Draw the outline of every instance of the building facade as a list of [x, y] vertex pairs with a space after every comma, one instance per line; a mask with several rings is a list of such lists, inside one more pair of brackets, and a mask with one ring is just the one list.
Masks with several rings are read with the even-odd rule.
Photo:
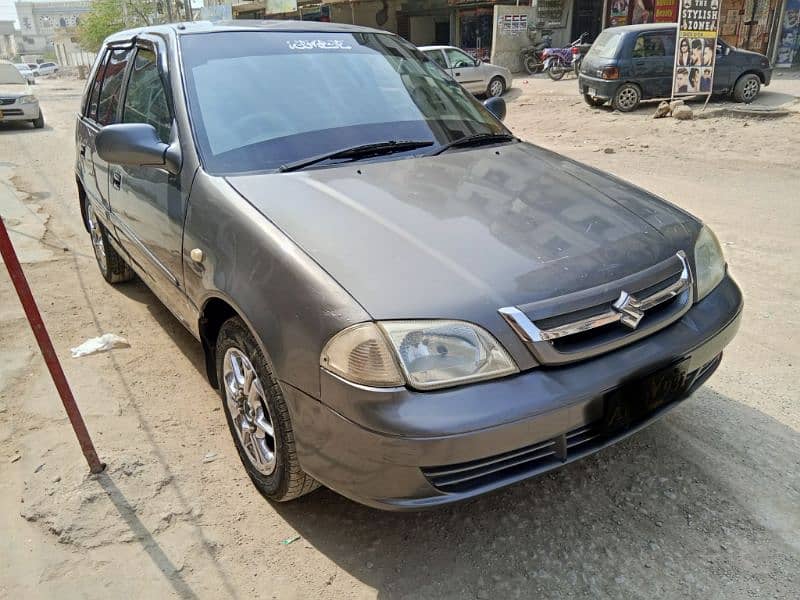
[[15, 3], [20, 28], [17, 40], [17, 52], [21, 55], [34, 55], [55, 54], [54, 41], [57, 31], [64, 28], [75, 27], [80, 21], [81, 16], [90, 11], [90, 2], [85, 0], [58, 2], [19, 2]]
[[9, 60], [15, 57], [17, 53], [16, 46], [16, 33], [13, 21], [0, 20], [0, 59], [4, 59]]

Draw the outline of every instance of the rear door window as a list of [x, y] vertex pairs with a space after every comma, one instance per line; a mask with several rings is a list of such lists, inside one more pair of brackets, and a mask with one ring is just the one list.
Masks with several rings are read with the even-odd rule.
[[624, 35], [611, 28], [603, 31], [597, 38], [591, 47], [590, 52], [592, 57], [607, 59], [613, 59], [617, 57], [617, 53]]
[[96, 121], [97, 111], [97, 104], [102, 84], [106, 66], [107, 54], [104, 53], [101, 59], [95, 75], [89, 95], [85, 112], [86, 117]]
[[106, 68], [97, 106], [97, 122], [103, 125], [107, 125], [116, 122], [122, 84], [132, 49], [112, 49]]
[[637, 35], [632, 53], [633, 58], [652, 58], [670, 56], [674, 55], [673, 36], [666, 33], [658, 32], [656, 33], [649, 33]]

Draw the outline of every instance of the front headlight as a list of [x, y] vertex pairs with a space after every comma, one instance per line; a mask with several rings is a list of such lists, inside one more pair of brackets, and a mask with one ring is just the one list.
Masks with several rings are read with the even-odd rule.
[[333, 337], [326, 346], [321, 356], [321, 365], [347, 380], [371, 386], [390, 387], [406, 384], [424, 390], [453, 386], [517, 373], [518, 369], [509, 355], [489, 333], [476, 325], [459, 321], [432, 320], [428, 321], [385, 321], [377, 324], [367, 323], [351, 327]]
[[23, 104], [33, 104], [37, 102], [37, 98], [33, 95], [25, 95], [27, 96], [22, 96], [18, 98], [18, 103]]
[[694, 253], [696, 273], [697, 297], [698, 302], [714, 289], [724, 278], [726, 270], [726, 265], [720, 245], [715, 235], [708, 226], [703, 226], [695, 244]]

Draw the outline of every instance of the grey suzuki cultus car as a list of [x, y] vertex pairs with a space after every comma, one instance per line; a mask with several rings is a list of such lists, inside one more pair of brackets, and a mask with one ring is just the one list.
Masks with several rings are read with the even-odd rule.
[[696, 390], [715, 370], [739, 323], [743, 299], [711, 230], [679, 208], [611, 176], [515, 138], [500, 122], [505, 103], [496, 97], [483, 105], [408, 42], [393, 34], [335, 23], [240, 22], [163, 25], [120, 33], [107, 39], [90, 76], [77, 126], [76, 173], [82, 212], [102, 274], [112, 284], [139, 276], [202, 344], [209, 381], [219, 390], [240, 459], [257, 487], [271, 500], [291, 500], [322, 484], [356, 501], [386, 509], [416, 509], [462, 500], [555, 469], [615, 442], [652, 422]]

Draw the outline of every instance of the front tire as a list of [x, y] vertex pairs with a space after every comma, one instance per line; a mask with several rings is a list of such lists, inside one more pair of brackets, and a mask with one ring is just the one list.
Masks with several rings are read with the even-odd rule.
[[99, 270], [107, 282], [113, 284], [130, 281], [134, 276], [134, 272], [110, 243], [107, 232], [104, 226], [97, 218], [94, 208], [89, 200], [85, 199], [86, 226], [91, 238], [92, 244]]
[[733, 97], [736, 102], [750, 104], [756, 99], [760, 92], [761, 82], [759, 77], [752, 73], [748, 73], [739, 78], [734, 87]]
[[43, 129], [45, 125], [45, 121], [44, 118], [43, 113], [40, 109], [39, 114], [39, 116], [35, 119], [31, 121], [33, 125], [34, 128], [39, 129]]
[[486, 93], [487, 97], [498, 97], [502, 96], [505, 92], [506, 87], [505, 82], [502, 77], [497, 76], [497, 77], [492, 78], [487, 87], [487, 91]]
[[216, 364], [219, 392], [222, 398], [227, 421], [242, 463], [257, 489], [268, 499], [281, 502], [294, 499], [315, 490], [320, 484], [303, 471], [297, 459], [291, 418], [279, 384], [252, 333], [240, 318], [234, 316], [223, 324], [218, 335], [216, 347]]
[[618, 88], [612, 99], [612, 107], [621, 112], [630, 112], [634, 110], [639, 106], [641, 99], [641, 91], [635, 84], [626, 83]]

